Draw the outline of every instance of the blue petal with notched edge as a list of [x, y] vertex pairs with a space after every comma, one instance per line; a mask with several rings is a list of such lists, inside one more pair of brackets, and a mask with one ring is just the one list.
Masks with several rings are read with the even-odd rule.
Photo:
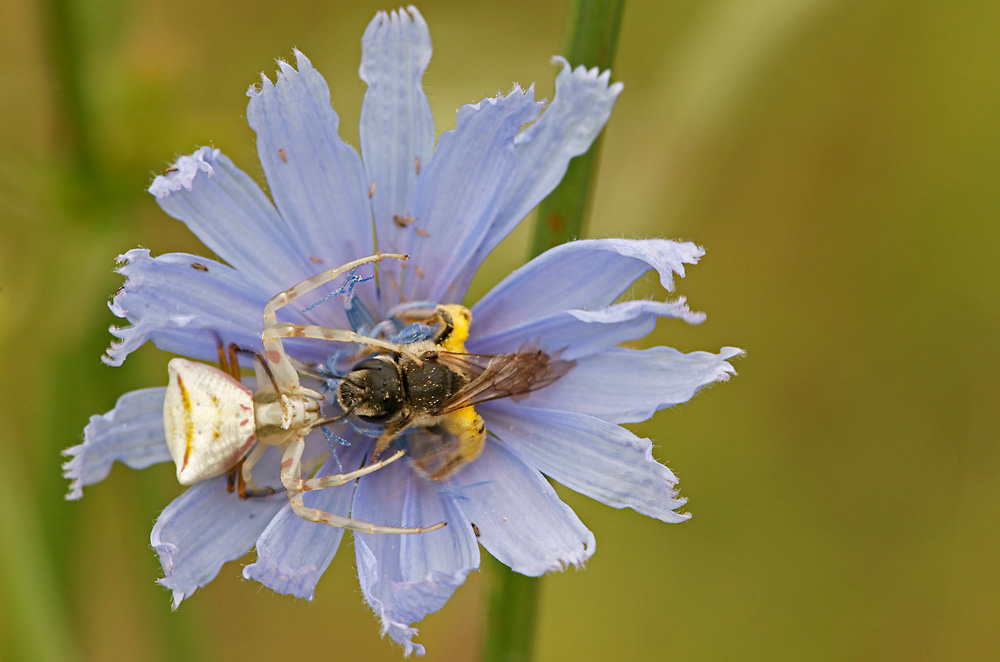
[[[302, 520], [287, 503], [273, 519], [256, 542], [257, 559], [242, 570], [244, 578], [253, 579], [278, 592], [312, 600], [314, 588], [337, 552], [345, 530], [340, 528]], [[352, 481], [345, 485], [304, 493], [305, 506], [345, 517], [349, 516], [356, 483]], [[361, 466], [367, 445], [358, 443], [338, 450], [339, 458], [345, 472]], [[321, 476], [339, 473], [337, 461], [331, 457], [316, 475]]]
[[618, 424], [645, 421], [657, 411], [689, 400], [703, 387], [729, 378], [735, 371], [728, 360], [743, 355], [742, 350], [726, 346], [718, 353], [699, 351], [684, 353], [669, 347], [660, 346], [645, 350], [635, 350], [617, 347], [577, 359], [576, 365], [556, 382], [529, 394], [517, 404], [522, 406], [576, 412]]
[[217, 343], [213, 330], [227, 342], [235, 342], [252, 349], [260, 346], [259, 329], [262, 323], [262, 309], [268, 298], [265, 292], [242, 273], [215, 261], [188, 254], [172, 253], [152, 258], [147, 249], [133, 249], [120, 256], [118, 271], [127, 280], [108, 306], [114, 314], [127, 320], [132, 325], [125, 327], [112, 327], [111, 332], [120, 340], [111, 345], [103, 361], [111, 365], [121, 365], [127, 356], [150, 339], [161, 349], [205, 360], [217, 360]]
[[[288, 500], [282, 490], [271, 496], [241, 499], [235, 494], [227, 492], [227, 476], [220, 476], [193, 485], [172, 502], [160, 515], [153, 528], [150, 539], [151, 544], [157, 552], [165, 575], [158, 583], [173, 591], [173, 609], [198, 588], [207, 584], [216, 576], [224, 563], [240, 557], [252, 548], [259, 535]], [[278, 476], [280, 451], [272, 447], [255, 467], [255, 476]], [[271, 485], [272, 481], [260, 480], [261, 485]]]
[[573, 241], [548, 250], [515, 271], [494, 288], [473, 307], [473, 332], [480, 337], [495, 334], [502, 330], [522, 325], [556, 312], [571, 309], [591, 310], [609, 305], [629, 288], [637, 278], [650, 269], [656, 269], [665, 290], [672, 291], [674, 274], [684, 277], [684, 264], [695, 264], [705, 252], [695, 244], [656, 239], [642, 240], [602, 239]]
[[84, 443], [62, 451], [70, 459], [63, 465], [64, 477], [71, 480], [70, 491], [65, 498], [73, 500], [81, 498], [83, 486], [99, 482], [107, 476], [114, 461], [120, 461], [135, 469], [141, 469], [156, 463], [166, 462], [172, 459], [166, 445], [163, 424], [163, 405], [166, 387], [156, 387], [133, 391], [121, 396], [112, 410], [102, 415], [92, 416], [84, 431]]
[[339, 119], [331, 104], [329, 87], [305, 55], [296, 50], [296, 68], [281, 60], [274, 84], [264, 75], [259, 90], [250, 87], [246, 119], [257, 134], [258, 153], [273, 199], [289, 231], [287, 240], [295, 244], [297, 261], [278, 291], [322, 270], [332, 268], [372, 252], [371, 214], [364, 169], [356, 150], [344, 142], [338, 134]]
[[173, 165], [174, 170], [155, 178], [149, 189], [165, 212], [183, 222], [209, 248], [263, 291], [275, 293], [311, 275], [303, 268], [307, 262], [295, 246], [293, 228], [283, 219], [257, 184], [217, 149], [202, 147], [190, 156], [180, 157]]
[[617, 508], [629, 507], [642, 514], [670, 522], [687, 520], [689, 515], [675, 512], [686, 500], [677, 498], [676, 478], [672, 472], [653, 458], [651, 440], [638, 437], [622, 427], [582, 414], [521, 407], [508, 401], [498, 401], [481, 405], [481, 413], [490, 431], [537, 469], [573, 490]]
[[691, 323], [700, 323], [704, 318], [703, 314], [691, 312], [682, 298], [675, 302], [641, 301], [628, 301], [593, 311], [577, 309], [559, 312], [489, 336], [470, 339], [467, 343], [469, 352], [491, 354], [517, 351], [525, 344], [552, 352], [560, 350], [564, 359], [574, 359], [611, 348], [618, 344], [645, 336], [652, 331], [659, 317], [678, 318]]
[[489, 438], [481, 455], [446, 480], [458, 504], [470, 522], [475, 524], [480, 534], [479, 541], [493, 556], [516, 572], [531, 576], [535, 576], [570, 566], [581, 566], [594, 552], [596, 545], [594, 536], [567, 505], [562, 502], [542, 475], [503, 444]]
[[407, 526], [428, 526], [443, 520], [448, 523], [443, 529], [417, 534], [374, 535], [355, 533], [356, 558], [360, 584], [366, 600], [381, 621], [382, 632], [404, 647], [405, 654], [423, 655], [424, 647], [411, 641], [418, 631], [411, 624], [442, 607], [471, 570], [478, 568], [480, 559], [478, 546], [470, 524], [451, 496], [432, 481], [420, 475], [403, 459], [360, 479], [356, 493], [352, 515], [356, 519], [382, 525]]
[[[134, 249], [119, 257], [119, 271], [127, 280], [108, 306], [113, 313], [128, 320], [130, 326], [112, 327], [110, 332], [120, 340], [112, 344], [103, 360], [110, 365], [121, 365], [127, 356], [150, 339], [160, 349], [211, 362], [217, 361], [218, 340], [226, 344], [235, 343], [247, 349], [259, 350], [261, 346], [262, 311], [270, 296], [247, 279], [244, 274], [218, 262], [187, 254], [171, 253], [152, 258], [147, 249]], [[323, 346], [295, 340], [285, 341], [297, 358], [304, 360], [323, 360], [326, 353]], [[290, 305], [280, 312], [282, 318], [295, 322], [305, 321], [299, 308]], [[332, 319], [344, 316], [342, 306], [323, 306], [322, 313]]]
[[460, 257], [464, 263], [456, 280], [456, 294], [459, 300], [481, 262], [517, 224], [557, 186], [567, 169], [570, 159], [586, 152], [606, 123], [617, 98], [623, 88], [622, 83], [609, 84], [610, 73], [582, 67], [573, 68], [560, 56], [552, 60], [563, 67], [557, 78], [555, 98], [537, 121], [516, 136], [517, 165], [516, 172], [499, 210], [481, 244], [467, 256]]
[[[462, 258], [478, 246], [492, 221], [513, 177], [517, 162], [514, 139], [521, 126], [537, 117], [542, 105], [534, 100], [533, 87], [525, 91], [516, 86], [508, 95], [485, 99], [477, 104], [464, 106], [458, 111], [456, 129], [446, 132], [440, 137], [433, 162], [422, 171], [416, 192], [413, 212], [416, 220], [398, 231], [406, 233], [406, 252], [410, 254], [403, 293], [411, 300], [451, 301], [453, 290], [449, 290]], [[414, 274], [416, 266], [423, 270]]]
[[374, 183], [372, 209], [379, 250], [390, 251], [401, 247], [393, 244], [402, 238], [392, 216], [405, 218], [414, 212], [413, 199], [420, 173], [430, 164], [434, 148], [435, 134], [433, 118], [421, 84], [421, 78], [430, 60], [432, 49], [427, 26], [419, 12], [412, 6], [405, 10], [378, 13], [368, 26], [362, 38], [362, 58], [359, 74], [368, 87], [362, 105], [360, 123], [360, 147], [367, 175], [366, 191], [369, 184]]

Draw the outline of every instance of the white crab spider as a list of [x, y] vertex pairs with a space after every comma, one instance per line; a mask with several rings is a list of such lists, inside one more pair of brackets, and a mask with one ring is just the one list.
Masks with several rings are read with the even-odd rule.
[[283, 349], [282, 337], [302, 337], [358, 343], [420, 359], [401, 346], [348, 331], [315, 326], [276, 322], [276, 311], [301, 296], [359, 266], [387, 258], [406, 260], [407, 255], [385, 253], [362, 258], [314, 276], [273, 297], [264, 308], [262, 339], [265, 357], [256, 356], [258, 390], [252, 391], [240, 382], [235, 346], [230, 346], [228, 363], [220, 343], [220, 368], [175, 357], [168, 365], [169, 380], [164, 405], [164, 425], [167, 444], [176, 465], [178, 481], [186, 485], [227, 473], [239, 480], [240, 496], [269, 494], [274, 490], [258, 488], [252, 477], [252, 469], [270, 445], [282, 447], [281, 478], [293, 511], [305, 520], [368, 533], [419, 533], [441, 528], [447, 523], [412, 528], [375, 525], [304, 506], [303, 492], [342, 485], [374, 471], [400, 458], [405, 451], [352, 472], [302, 479], [302, 458], [306, 435], [332, 419], [324, 419], [319, 410], [325, 396], [300, 384], [298, 372]]

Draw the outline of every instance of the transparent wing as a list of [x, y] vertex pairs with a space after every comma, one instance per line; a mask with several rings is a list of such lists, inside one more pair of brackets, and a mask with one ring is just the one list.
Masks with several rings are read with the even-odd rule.
[[505, 397], [511, 397], [517, 400], [527, 394], [554, 382], [575, 366], [577, 362], [559, 359], [563, 349], [549, 354], [525, 343], [516, 353], [492, 355], [438, 352], [438, 361], [465, 376], [469, 381], [443, 404], [434, 415], [444, 415], [474, 404]]

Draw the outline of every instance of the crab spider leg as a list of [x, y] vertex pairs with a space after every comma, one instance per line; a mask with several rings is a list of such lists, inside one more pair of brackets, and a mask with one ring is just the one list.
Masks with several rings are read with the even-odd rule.
[[305, 479], [297, 478], [296, 485], [296, 491], [301, 491], [303, 492], [324, 489], [341, 485], [373, 472], [399, 459], [405, 454], [405, 450], [401, 450], [385, 460], [369, 465], [357, 470], [343, 474], [331, 475], [317, 478]]
[[246, 460], [241, 460], [234, 468], [237, 480], [236, 488], [239, 498], [244, 499], [255, 497], [264, 497], [273, 495], [275, 492], [274, 488], [267, 486], [261, 488], [254, 483], [248, 484], [241, 469]]
[[422, 533], [444, 527], [447, 522], [442, 522], [426, 527], [417, 527], [413, 528], [382, 526], [352, 519], [305, 506], [301, 490], [296, 489], [301, 469], [301, 456], [305, 446], [301, 437], [285, 449], [281, 466], [281, 478], [286, 489], [291, 507], [299, 517], [307, 521], [322, 523], [340, 528], [373, 534], [399, 534]]
[[242, 480], [245, 485], [245, 491], [254, 494], [264, 494], [269, 490], [274, 490], [271, 488], [260, 488], [256, 483], [252, 477], [252, 469], [269, 447], [265, 444], [258, 442], [244, 460], [240, 469]]
[[277, 325], [276, 311], [314, 289], [363, 264], [379, 261], [386, 258], [405, 260], [408, 256], [396, 253], [384, 253], [358, 259], [341, 266], [320, 273], [272, 297], [264, 308], [263, 321], [264, 336], [262, 336], [267, 359], [271, 363], [278, 380], [285, 384], [297, 382], [297, 373], [283, 349], [279, 336], [270, 335], [270, 343], [267, 335], [269, 330]]
[[228, 348], [229, 362], [229, 367], [231, 375], [238, 381], [241, 381], [241, 373], [238, 360], [238, 346], [234, 343], [230, 343]]
[[340, 342], [358, 343], [386, 351], [405, 355], [418, 364], [422, 364], [422, 360], [419, 354], [409, 350], [405, 346], [365, 336], [351, 331], [331, 329], [319, 326], [285, 323], [280, 323], [265, 328], [262, 337], [269, 361], [272, 359], [272, 352], [282, 352], [280, 339], [286, 337], [305, 337]]
[[301, 463], [301, 472], [307, 475], [313, 475], [332, 454], [330, 451], [324, 451]]
[[400, 260], [405, 260], [409, 257], [405, 254], [393, 253], [381, 253], [358, 259], [338, 267], [330, 269], [297, 284], [287, 290], [281, 292], [270, 299], [264, 310], [264, 327], [277, 323], [275, 314], [277, 310], [289, 304], [296, 299], [318, 287], [333, 280], [339, 276], [367, 263], [375, 262], [388, 258]]

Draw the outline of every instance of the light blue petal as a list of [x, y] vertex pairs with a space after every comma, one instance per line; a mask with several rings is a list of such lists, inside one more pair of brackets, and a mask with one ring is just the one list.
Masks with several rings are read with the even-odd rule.
[[260, 91], [250, 87], [247, 120], [257, 134], [258, 153], [276, 206], [289, 227], [290, 237], [298, 245], [298, 253], [305, 259], [284, 285], [289, 286], [311, 275], [372, 253], [371, 209], [368, 197], [368, 185], [360, 159], [353, 147], [346, 144], [338, 135], [339, 118], [332, 108], [329, 87], [302, 52], [295, 50], [297, 69], [282, 60], [278, 62], [280, 69], [274, 84], [263, 74]]
[[703, 387], [718, 381], [726, 381], [735, 371], [727, 360], [743, 355], [743, 350], [726, 346], [717, 354], [699, 351], [686, 353], [667, 347], [657, 347], [640, 351], [616, 347], [578, 359], [576, 366], [554, 383], [530, 394], [517, 404], [521, 406], [577, 412], [617, 424], [645, 421], [657, 411], [689, 400]]
[[[235, 343], [247, 349], [260, 349], [264, 306], [270, 297], [242, 274], [223, 264], [193, 255], [173, 253], [151, 258], [147, 249], [133, 249], [120, 256], [118, 270], [127, 280], [108, 306], [114, 314], [129, 321], [132, 326], [111, 328], [111, 333], [120, 340], [112, 344], [103, 360], [109, 365], [120, 366], [129, 354], [151, 339], [160, 349], [208, 361], [217, 361], [217, 336], [226, 344]], [[310, 361], [323, 360], [327, 351], [324, 346], [292, 341], [286, 344], [297, 358]], [[297, 309], [290, 307], [282, 315], [294, 321], [303, 320]], [[331, 305], [324, 309], [340, 311], [340, 306]]]
[[620, 296], [637, 278], [651, 268], [659, 272], [661, 284], [669, 291], [673, 289], [673, 274], [684, 276], [684, 264], [695, 264], [705, 251], [691, 242], [681, 243], [658, 239], [641, 240], [603, 239], [568, 242], [549, 250], [515, 271], [494, 288], [473, 307], [473, 335], [486, 336], [539, 319], [556, 312], [571, 309], [591, 310], [607, 306]]
[[379, 12], [369, 25], [362, 38], [362, 59], [359, 75], [368, 86], [361, 109], [360, 130], [361, 151], [369, 183], [374, 183], [372, 209], [380, 251], [390, 250], [399, 233], [393, 216], [405, 218], [414, 212], [413, 198], [419, 176], [418, 169], [423, 170], [430, 164], [434, 148], [435, 131], [432, 114], [421, 84], [421, 78], [431, 58], [431, 42], [426, 23], [415, 7], [403, 11]]
[[462, 293], [481, 262], [510, 231], [559, 184], [565, 173], [570, 159], [586, 152], [606, 123], [617, 98], [623, 88], [622, 83], [609, 84], [610, 72], [580, 67], [574, 69], [560, 56], [552, 60], [563, 67], [557, 77], [555, 98], [538, 120], [518, 135], [515, 142], [518, 160], [516, 173], [500, 209], [483, 241], [470, 256], [459, 279]]
[[522, 457], [541, 471], [569, 488], [616, 508], [629, 507], [643, 514], [669, 522], [679, 522], [689, 518], [688, 514], [675, 512], [686, 500], [677, 497], [676, 478], [672, 472], [653, 458], [651, 441], [636, 436], [624, 428], [583, 414], [536, 409], [519, 406], [509, 401], [481, 404], [481, 412], [491, 433], [495, 434]]
[[110, 365], [119, 366], [130, 353], [150, 339], [161, 349], [205, 360], [217, 359], [217, 342], [213, 330], [226, 342], [235, 342], [249, 348], [259, 348], [263, 309], [268, 297], [259, 286], [251, 282], [241, 273], [223, 264], [193, 255], [172, 253], [152, 258], [147, 249], [133, 249], [120, 256], [117, 271], [127, 279], [109, 305], [114, 314], [130, 321], [131, 327], [111, 327], [111, 333], [120, 340], [112, 344], [103, 360]]
[[[227, 476], [221, 476], [192, 485], [161, 513], [152, 530], [150, 541], [159, 556], [165, 576], [157, 582], [173, 591], [173, 609], [198, 588], [206, 585], [216, 576], [224, 563], [238, 558], [251, 549], [258, 537], [288, 500], [282, 490], [271, 496], [242, 499], [227, 491]], [[280, 452], [272, 447], [264, 456], [254, 472], [260, 484], [281, 487], [278, 478]]]
[[471, 570], [479, 567], [479, 550], [470, 524], [450, 495], [441, 491], [440, 486], [417, 474], [406, 461], [399, 461], [359, 480], [352, 516], [356, 519], [384, 525], [425, 526], [444, 520], [449, 524], [442, 529], [419, 534], [395, 535], [375, 535], [355, 533], [356, 557], [360, 584], [366, 600], [381, 621], [382, 632], [404, 647], [404, 653], [422, 655], [424, 647], [411, 641], [418, 631], [411, 625], [442, 607]]
[[64, 450], [62, 454], [70, 458], [63, 466], [64, 477], [71, 480], [70, 491], [66, 498], [73, 500], [82, 498], [82, 487], [101, 481], [107, 476], [116, 459], [135, 469], [141, 469], [156, 463], [171, 461], [171, 457], [165, 441], [163, 426], [163, 405], [166, 389], [162, 387], [137, 390], [127, 393], [119, 398], [114, 408], [105, 414], [92, 416], [84, 431], [84, 443]]
[[704, 315], [689, 310], [683, 297], [674, 302], [640, 301], [628, 301], [597, 310], [571, 310], [559, 312], [489, 336], [470, 339], [466, 346], [471, 353], [494, 354], [518, 351], [526, 341], [549, 352], [564, 350], [561, 356], [565, 359], [575, 359], [609, 349], [621, 343], [643, 337], [652, 331], [659, 317], [679, 318], [694, 325], [703, 321]]
[[479, 541], [493, 556], [516, 572], [531, 576], [537, 576], [569, 566], [580, 566], [595, 552], [596, 539], [569, 507], [560, 500], [552, 487], [537, 470], [529, 466], [501, 443], [489, 438], [481, 455], [447, 480], [468, 520], [475, 524], [480, 534]]
[[311, 275], [305, 267], [308, 263], [295, 246], [289, 227], [257, 184], [217, 149], [202, 147], [190, 156], [180, 157], [172, 166], [173, 170], [155, 178], [148, 190], [168, 214], [184, 222], [201, 241], [231, 266], [245, 274], [247, 279], [267, 292], [275, 293]]
[[[257, 561], [244, 567], [243, 576], [247, 579], [254, 579], [278, 592], [312, 600], [315, 586], [334, 557], [344, 534], [344, 530], [333, 526], [305, 521], [293, 512], [290, 505], [286, 504], [256, 542]], [[305, 505], [341, 516], [349, 516], [356, 483], [352, 482], [341, 486], [306, 493], [304, 497]], [[362, 465], [365, 449], [364, 443], [339, 449], [338, 455], [345, 472]], [[316, 475], [339, 474], [337, 461], [331, 457]]]
[[411, 256], [406, 265], [404, 293], [411, 300], [454, 301], [461, 296], [449, 289], [461, 265], [459, 259], [477, 247], [496, 214], [514, 173], [517, 161], [513, 140], [522, 125], [536, 119], [542, 104], [534, 101], [533, 87], [526, 92], [517, 86], [509, 95], [486, 99], [477, 104], [464, 106], [458, 111], [456, 129], [443, 133], [439, 140], [433, 161], [422, 171], [416, 191], [413, 213], [415, 220], [403, 228], [394, 228], [403, 238], [400, 242]]

